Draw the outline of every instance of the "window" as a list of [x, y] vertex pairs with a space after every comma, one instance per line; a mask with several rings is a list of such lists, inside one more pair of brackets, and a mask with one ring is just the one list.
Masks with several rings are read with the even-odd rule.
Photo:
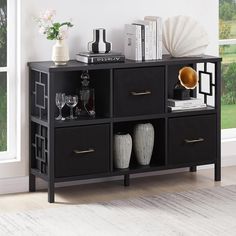
[[228, 129], [223, 132], [227, 137], [224, 138], [236, 138], [236, 0], [219, 0], [219, 36], [220, 36], [219, 45], [220, 55], [223, 59], [222, 64], [222, 97], [221, 101], [222, 107], [222, 129]]
[[12, 158], [16, 157], [16, 117], [16, 75], [16, 55], [15, 51], [16, 35], [15, 22], [16, 13], [15, 11], [16, 5], [14, 0], [0, 0], [0, 160]]

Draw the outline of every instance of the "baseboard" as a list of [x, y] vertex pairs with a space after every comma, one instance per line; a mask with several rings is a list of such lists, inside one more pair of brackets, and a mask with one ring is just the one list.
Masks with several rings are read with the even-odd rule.
[[[28, 192], [28, 185], [29, 181], [28, 176], [24, 176], [24, 177], [1, 179], [0, 180], [0, 194], [8, 194], [13, 193]], [[124, 176], [117, 176], [115, 177], [111, 177], [94, 179], [84, 180], [69, 182], [58, 183], [57, 182], [56, 187], [61, 187], [77, 185], [93, 183], [108, 182], [106, 181], [122, 180]], [[167, 170], [154, 172], [144, 173], [135, 174], [131, 175], [131, 178], [137, 178], [141, 177], [159, 175], [170, 174], [174, 173], [185, 172], [189, 170], [188, 168], [181, 168], [179, 169]], [[231, 156], [224, 156], [224, 158], [222, 158], [222, 167], [232, 166], [236, 165], [236, 157], [235, 155]], [[48, 187], [47, 186], [46, 182], [40, 179], [36, 179], [36, 185], [38, 190], [46, 189]], [[199, 167], [199, 169], [206, 169], [213, 168], [213, 165], [207, 165]]]
[[23, 176], [25, 177], [18, 177], [10, 178], [0, 179], [0, 194], [18, 193], [23, 192], [27, 192], [28, 190], [28, 180], [29, 180], [28, 176]]

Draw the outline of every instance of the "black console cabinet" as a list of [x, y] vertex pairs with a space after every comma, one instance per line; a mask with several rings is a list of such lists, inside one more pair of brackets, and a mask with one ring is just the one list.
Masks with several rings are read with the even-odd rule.
[[[54, 183], [84, 179], [124, 175], [124, 185], [129, 185], [129, 178], [130, 174], [185, 167], [190, 167], [190, 171], [195, 171], [198, 165], [215, 164], [215, 180], [219, 182], [221, 177], [220, 150], [220, 102], [221, 58], [209, 56], [193, 58], [174, 58], [166, 57], [162, 60], [153, 61], [137, 62], [127, 60], [125, 63], [116, 63], [91, 65], [70, 61], [67, 66], [56, 67], [52, 62], [35, 62], [29, 63], [30, 125], [30, 154], [29, 169], [30, 173], [29, 184], [30, 191], [35, 191], [35, 177], [39, 177], [48, 182], [48, 202], [54, 202]], [[132, 133], [135, 124], [146, 122], [152, 123], [155, 129], [155, 140], [152, 158], [149, 166], [139, 166], [135, 159], [135, 155], [132, 151], [130, 167], [126, 169], [115, 169], [113, 165], [113, 135], [117, 132], [127, 132]], [[80, 77], [84, 70], [88, 70], [91, 78], [91, 85], [95, 90], [96, 118], [81, 118], [71, 121], [55, 121], [58, 112], [55, 102], [55, 93], [62, 92], [69, 94], [77, 94], [81, 84]], [[207, 105], [205, 109], [174, 112], [168, 112], [167, 99], [173, 97], [173, 89], [178, 79], [178, 72], [184, 66], [190, 66], [197, 70], [199, 75], [199, 86], [191, 92], [191, 97], [202, 97]], [[65, 107], [63, 111], [64, 115], [69, 115], [69, 110]], [[94, 151], [81, 153], [74, 150], [90, 150]]]

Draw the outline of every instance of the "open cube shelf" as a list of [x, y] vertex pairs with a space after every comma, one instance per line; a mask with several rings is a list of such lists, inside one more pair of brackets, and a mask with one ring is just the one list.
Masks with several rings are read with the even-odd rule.
[[[165, 132], [165, 124], [166, 120], [164, 119], [151, 119], [153, 120], [132, 121], [115, 123], [114, 126], [114, 134], [119, 133], [129, 133], [133, 139], [134, 135], [134, 129], [135, 125], [141, 124], [148, 123], [152, 124], [154, 128], [154, 134], [155, 132], [154, 139], [154, 145], [151, 159], [150, 166], [157, 166], [155, 167], [161, 166], [165, 166], [166, 162], [165, 149], [166, 145]], [[132, 150], [130, 164], [130, 168], [133, 169], [143, 167], [138, 164], [136, 156], [133, 147]], [[133, 146], [134, 148], [134, 143], [133, 142]]]

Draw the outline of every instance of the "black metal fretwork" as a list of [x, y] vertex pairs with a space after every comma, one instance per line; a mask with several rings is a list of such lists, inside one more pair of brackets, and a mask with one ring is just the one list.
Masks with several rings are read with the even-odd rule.
[[48, 114], [48, 96], [47, 92], [48, 84], [48, 76], [46, 73], [35, 71], [33, 71], [32, 76], [33, 74], [32, 87], [32, 109], [31, 107], [32, 115], [36, 117], [37, 117], [42, 120], [47, 120]]
[[40, 173], [47, 174], [48, 172], [48, 149], [47, 140], [48, 142], [47, 131], [48, 133], [47, 127], [34, 123], [32, 125], [32, 136], [34, 141], [32, 144], [32, 149], [34, 149], [34, 152], [33, 150], [32, 155], [34, 166]]
[[[207, 105], [208, 103], [208, 99], [209, 95], [211, 98], [213, 95], [213, 88], [215, 88], [215, 83], [213, 83], [213, 75], [212, 73], [207, 71], [208, 70], [207, 67], [207, 63], [204, 63], [204, 70], [200, 70], [198, 71], [199, 75], [199, 94], [202, 94], [204, 97], [204, 101]], [[208, 92], [205, 88], [204, 90], [203, 79], [203, 78], [204, 74], [205, 76], [204, 80], [208, 79], [208, 89], [209, 87]]]

